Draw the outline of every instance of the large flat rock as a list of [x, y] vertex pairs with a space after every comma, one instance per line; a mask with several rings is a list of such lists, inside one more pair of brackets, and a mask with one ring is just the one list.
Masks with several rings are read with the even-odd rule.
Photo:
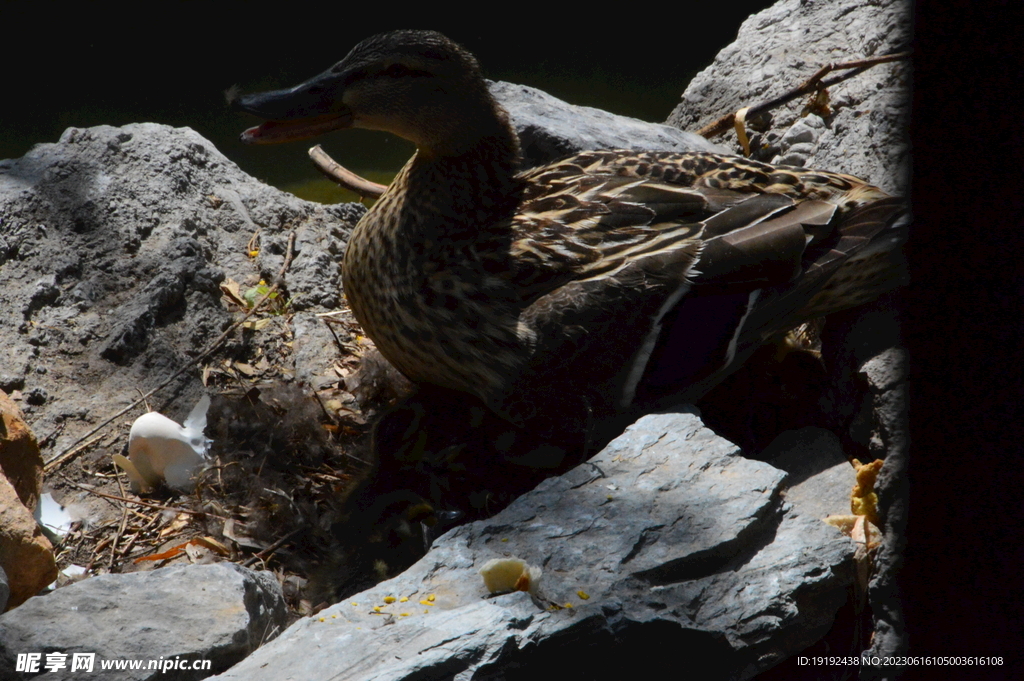
[[[644, 416], [592, 460], [557, 478], [549, 479], [491, 519], [459, 527], [440, 538], [429, 553], [405, 573], [292, 625], [282, 636], [218, 678], [255, 680], [322, 679], [522, 678], [552, 672], [552, 659], [564, 661], [585, 678], [620, 678], [645, 657], [671, 653], [676, 659], [700, 659], [710, 678], [747, 679], [807, 646], [827, 632], [853, 578], [852, 542], [814, 516], [782, 500], [787, 474], [767, 464], [742, 458], [736, 447], [704, 427], [696, 413], [688, 412]], [[513, 555], [543, 569], [536, 598], [524, 592], [489, 596], [478, 571], [489, 559]], [[850, 476], [831, 491], [841, 498], [848, 494]], [[419, 603], [433, 595], [433, 605]]]

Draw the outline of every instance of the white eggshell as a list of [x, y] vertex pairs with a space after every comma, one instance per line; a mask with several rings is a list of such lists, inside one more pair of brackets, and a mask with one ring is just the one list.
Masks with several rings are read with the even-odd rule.
[[150, 412], [139, 417], [130, 430], [128, 466], [121, 465], [128, 472], [134, 491], [149, 491], [163, 479], [172, 488], [186, 492], [193, 488], [196, 469], [204, 463], [209, 442], [202, 433], [206, 422], [206, 411], [210, 405], [209, 397], [204, 396], [192, 411], [186, 421], [187, 426], [182, 426], [158, 412]]

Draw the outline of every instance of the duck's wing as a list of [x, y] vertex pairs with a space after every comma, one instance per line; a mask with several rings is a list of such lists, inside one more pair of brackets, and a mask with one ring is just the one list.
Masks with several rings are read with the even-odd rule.
[[[600, 411], [599, 403], [611, 398], [619, 408], [630, 403], [652, 357], [682, 351], [688, 365], [713, 365], [716, 372], [736, 359], [738, 341], [760, 344], [765, 337], [801, 323], [799, 310], [827, 309], [828, 305], [807, 306], [848, 260], [870, 245], [891, 220], [892, 208], [869, 209], [887, 195], [851, 176], [786, 169], [709, 154], [645, 153], [605, 151], [585, 153], [525, 174], [524, 199], [513, 225], [512, 261], [516, 263], [515, 283], [524, 299], [521, 330], [533, 347], [534, 362], [511, 393], [523, 396], [517, 410], [529, 409], [525, 402], [548, 405], [559, 396], [533, 396], [546, 385], [579, 386], [565, 392], [589, 395], [587, 409]], [[680, 301], [719, 296], [694, 314], [677, 315]], [[665, 321], [685, 327], [667, 344], [663, 341]], [[693, 379], [692, 370], [677, 377]], [[775, 330], [773, 323], [790, 324]]]

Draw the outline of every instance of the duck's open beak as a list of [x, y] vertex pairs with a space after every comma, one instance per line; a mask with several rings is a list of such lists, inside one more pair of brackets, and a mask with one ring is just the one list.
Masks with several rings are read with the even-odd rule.
[[241, 135], [241, 140], [248, 144], [267, 144], [303, 140], [335, 130], [352, 127], [352, 111], [340, 100], [339, 93], [342, 87], [336, 74], [325, 73], [292, 88], [236, 97], [229, 95], [229, 101], [233, 108], [247, 112], [266, 120], [263, 124], [245, 130]]

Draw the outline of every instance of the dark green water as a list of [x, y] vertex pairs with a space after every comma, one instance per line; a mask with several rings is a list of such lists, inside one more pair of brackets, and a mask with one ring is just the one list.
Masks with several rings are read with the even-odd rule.
[[[259, 10], [250, 4], [157, 3], [160, 20], [89, 6], [75, 14], [43, 4], [0, 4], [0, 24], [6, 33], [34, 38], [15, 69], [8, 62], [0, 125], [0, 159], [21, 156], [35, 143], [56, 141], [65, 128], [147, 121], [194, 128], [249, 173], [279, 187], [322, 202], [343, 200], [342, 192], [321, 179], [306, 157], [309, 141], [269, 147], [247, 147], [238, 142], [238, 133], [255, 122], [250, 117], [228, 110], [223, 91], [236, 84], [244, 93], [293, 85], [328, 68], [365, 36], [396, 28], [432, 28], [445, 33], [477, 55], [487, 77], [535, 86], [567, 101], [653, 121], [664, 121], [692, 76], [711, 62], [718, 50], [733, 40], [742, 20], [771, 2], [747, 0], [721, 7], [695, 2], [700, 14], [618, 5], [617, 15], [596, 14], [584, 4], [552, 5], [530, 11], [520, 8], [498, 20], [480, 20], [479, 8], [468, 14], [426, 10], [397, 12], [385, 5], [317, 13], [296, 6], [294, 12]], [[413, 152], [410, 144], [387, 134], [355, 130], [331, 134], [317, 141], [342, 164], [369, 178], [385, 182]]]

